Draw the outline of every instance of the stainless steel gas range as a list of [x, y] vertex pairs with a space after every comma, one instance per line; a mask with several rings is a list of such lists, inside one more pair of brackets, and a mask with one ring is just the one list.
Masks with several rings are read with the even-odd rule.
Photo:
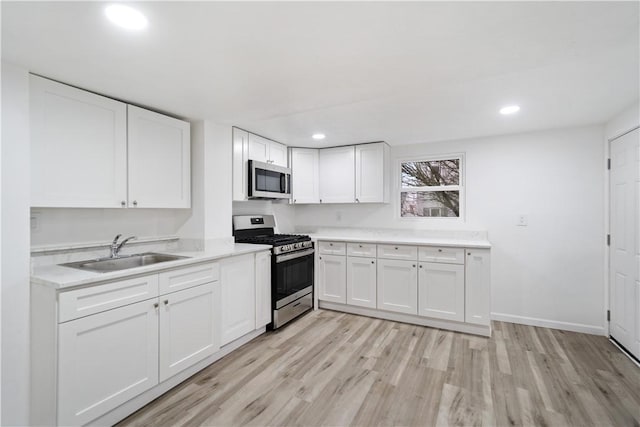
[[275, 221], [272, 215], [233, 216], [233, 233], [236, 243], [264, 244], [272, 246], [272, 276], [271, 280], [272, 288], [272, 319], [271, 328], [276, 329], [291, 321], [306, 312], [313, 308], [314, 252], [313, 243], [308, 235], [275, 234]]

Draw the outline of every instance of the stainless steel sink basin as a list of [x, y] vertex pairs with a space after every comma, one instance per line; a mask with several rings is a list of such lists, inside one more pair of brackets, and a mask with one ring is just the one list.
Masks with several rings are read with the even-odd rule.
[[96, 272], [109, 272], [122, 270], [155, 264], [170, 261], [188, 258], [184, 256], [169, 255], [157, 253], [144, 253], [132, 255], [123, 256], [116, 258], [105, 258], [60, 264], [62, 266], [91, 271]]

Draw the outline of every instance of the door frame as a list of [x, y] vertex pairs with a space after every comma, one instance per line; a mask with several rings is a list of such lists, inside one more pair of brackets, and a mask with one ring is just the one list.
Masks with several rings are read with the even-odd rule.
[[605, 248], [604, 254], [605, 258], [604, 279], [604, 290], [605, 311], [603, 315], [606, 336], [610, 338], [610, 322], [607, 318], [607, 312], [611, 310], [610, 291], [611, 284], [610, 279], [611, 260], [610, 255], [610, 247], [606, 240], [606, 236], [610, 235], [611, 231], [611, 224], [610, 220], [611, 216], [610, 172], [608, 165], [611, 157], [611, 144], [616, 140], [640, 128], [640, 125], [636, 125], [607, 139], [606, 138], [604, 154], [605, 186], [604, 193], [605, 199], [604, 208], [605, 234], [605, 240], [604, 244]]

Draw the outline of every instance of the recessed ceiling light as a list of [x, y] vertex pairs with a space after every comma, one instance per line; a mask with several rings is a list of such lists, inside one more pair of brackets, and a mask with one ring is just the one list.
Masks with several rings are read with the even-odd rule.
[[147, 27], [148, 22], [146, 17], [139, 11], [131, 7], [119, 4], [116, 4], [105, 7], [105, 13], [108, 19], [114, 24], [126, 29], [133, 30], [141, 30]]
[[520, 107], [517, 105], [513, 105], [509, 106], [506, 106], [500, 109], [500, 113], [504, 115], [508, 115], [516, 113], [520, 110]]
[[315, 133], [317, 134], [313, 134], [312, 137], [315, 140], [321, 140], [326, 138], [325, 134], [319, 133]]

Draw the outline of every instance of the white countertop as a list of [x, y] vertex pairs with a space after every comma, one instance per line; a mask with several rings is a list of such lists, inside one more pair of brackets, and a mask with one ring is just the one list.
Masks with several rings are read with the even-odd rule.
[[418, 237], [391, 235], [387, 236], [381, 235], [372, 235], [367, 233], [357, 234], [350, 233], [347, 237], [334, 234], [311, 233], [310, 236], [314, 241], [325, 240], [347, 242], [356, 242], [382, 244], [404, 244], [434, 246], [487, 249], [491, 248], [490, 241], [483, 239], [465, 239], [434, 237]]
[[244, 244], [231, 244], [202, 251], [181, 252], [169, 251], [162, 251], [161, 253], [184, 256], [188, 258], [112, 272], [100, 273], [88, 271], [57, 265], [46, 265], [33, 268], [31, 278], [31, 283], [48, 286], [57, 289], [66, 289], [83, 285], [100, 283], [162, 271], [232, 256], [258, 252], [272, 249], [270, 245]]

